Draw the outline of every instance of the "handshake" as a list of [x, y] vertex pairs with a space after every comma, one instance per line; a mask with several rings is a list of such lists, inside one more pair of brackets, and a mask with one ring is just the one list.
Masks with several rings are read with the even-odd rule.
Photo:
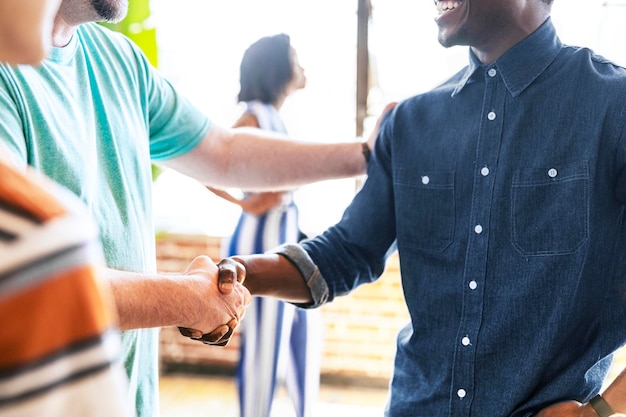
[[[210, 271], [216, 267], [207, 257], [198, 257], [190, 264], [186, 272], [188, 274], [199, 273], [204, 275], [208, 274], [211, 282], [211, 275], [217, 274], [217, 284], [213, 283], [214, 291], [209, 294], [214, 300], [213, 306], [218, 309], [219, 315], [231, 318], [224, 324], [220, 325], [208, 333], [204, 333], [200, 330], [186, 327], [178, 327], [180, 333], [184, 336], [208, 345], [225, 346], [230, 340], [234, 331], [239, 324], [245, 313], [245, 308], [251, 303], [251, 296], [249, 292], [243, 285], [246, 272], [244, 266], [231, 259], [223, 259], [218, 263], [216, 272]], [[219, 316], [215, 319], [220, 320]]]

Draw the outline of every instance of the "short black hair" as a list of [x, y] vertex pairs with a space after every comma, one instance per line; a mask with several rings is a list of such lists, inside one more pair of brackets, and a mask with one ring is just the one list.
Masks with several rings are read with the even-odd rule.
[[248, 47], [243, 56], [240, 66], [240, 91], [237, 98], [241, 102], [256, 100], [266, 103], [274, 104], [278, 99], [294, 76], [292, 64], [290, 37], [282, 32], [281, 34], [261, 38]]

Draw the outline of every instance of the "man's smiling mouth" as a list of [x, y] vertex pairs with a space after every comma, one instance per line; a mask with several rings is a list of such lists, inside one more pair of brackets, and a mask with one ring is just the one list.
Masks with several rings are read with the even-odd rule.
[[436, 4], [439, 15], [443, 15], [444, 14], [452, 11], [458, 7], [462, 2], [463, 1], [451, 0], [435, 0], [435, 4]]

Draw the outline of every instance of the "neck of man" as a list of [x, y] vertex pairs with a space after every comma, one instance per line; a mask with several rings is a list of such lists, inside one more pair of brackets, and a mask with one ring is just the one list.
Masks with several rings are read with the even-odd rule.
[[83, 1], [79, 1], [63, 0], [53, 22], [52, 41], [52, 46], [60, 48], [67, 46], [76, 31], [81, 24], [100, 21], [104, 20], [91, 5], [91, 2]]
[[78, 25], [70, 25], [58, 15], [56, 16], [54, 23], [52, 33], [52, 39], [51, 37], [53, 47], [61, 48], [67, 46], [72, 38], [78, 27]]
[[[495, 35], [492, 33], [489, 39], [485, 39], [483, 43], [479, 43], [470, 47], [478, 59], [484, 64], [488, 65], [494, 62], [501, 56], [513, 47], [522, 41], [533, 33], [548, 19], [549, 15], [533, 15], [521, 20], [522, 24], [510, 26], [507, 30]], [[497, 41], [492, 41], [497, 38]]]

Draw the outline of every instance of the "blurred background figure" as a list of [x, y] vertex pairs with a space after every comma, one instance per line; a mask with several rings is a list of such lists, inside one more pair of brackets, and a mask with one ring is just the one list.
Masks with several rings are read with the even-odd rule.
[[[3, 323], [0, 327], [0, 416], [40, 417], [129, 417], [133, 414], [126, 390], [127, 380], [119, 363], [121, 356], [121, 346], [114, 307], [107, 287], [102, 284], [96, 270], [104, 262], [97, 232], [80, 201], [66, 189], [31, 169], [19, 170], [12, 166], [8, 151], [0, 144], [0, 315]], [[0, 0], [0, 62], [12, 65], [38, 64], [50, 50], [53, 19], [61, 0]]]
[[[299, 309], [290, 304], [272, 299], [256, 297], [247, 311], [241, 327], [240, 360], [237, 373], [240, 408], [240, 416], [245, 417], [269, 417], [277, 387], [285, 385], [298, 417], [312, 416], [312, 407], [318, 398], [322, 335], [320, 311]], [[240, 65], [240, 89], [238, 100], [246, 105], [245, 111], [237, 121], [235, 127], [255, 127], [274, 132], [287, 133], [279, 112], [288, 96], [306, 86], [306, 77], [288, 35], [280, 34], [261, 38], [250, 46], [245, 52]], [[291, 192], [243, 192], [243, 197], [239, 198], [223, 190], [208, 188], [217, 195], [241, 207], [242, 213], [228, 244], [226, 256], [262, 253], [283, 243], [294, 243], [305, 237], [300, 230], [298, 223], [298, 210]]]

